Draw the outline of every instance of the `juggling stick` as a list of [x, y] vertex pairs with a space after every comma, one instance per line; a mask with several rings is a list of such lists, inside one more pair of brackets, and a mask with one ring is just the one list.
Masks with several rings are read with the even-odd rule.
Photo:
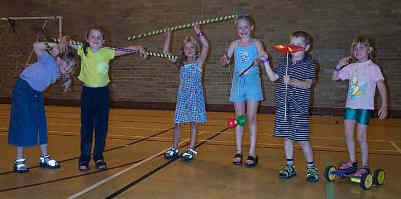
[[[303, 51], [305, 47], [293, 45], [276, 45], [272, 47], [275, 50], [282, 53], [286, 53], [287, 61], [286, 69], [285, 72], [285, 76], [289, 75], [288, 74], [289, 60], [289, 55], [290, 53], [294, 53], [299, 51]], [[287, 119], [287, 94], [288, 84], [285, 84], [285, 103], [284, 101], [285, 107], [284, 118]]]
[[202, 25], [205, 24], [221, 22], [229, 20], [235, 19], [242, 14], [238, 14], [234, 15], [222, 16], [204, 20], [201, 20], [194, 23], [190, 23], [182, 25], [171, 26], [163, 29], [156, 30], [141, 34], [129, 36], [128, 39], [128, 40], [132, 40], [139, 39], [147, 37], [156, 35], [167, 32], [168, 30], [172, 30], [172, 31], [184, 29], [193, 27], [195, 25], [193, 24], [198, 24]]
[[[164, 53], [149, 51], [147, 49], [146, 54], [147, 56], [151, 56], [163, 58], [174, 59], [178, 59], [178, 56], [170, 55]], [[139, 53], [138, 50], [124, 48], [112, 47], [105, 47], [113, 50], [126, 52], [133, 53]], [[75, 45], [82, 45], [82, 42], [71, 40], [70, 39], [70, 44]], [[53, 41], [57, 42], [60, 40], [52, 38]]]

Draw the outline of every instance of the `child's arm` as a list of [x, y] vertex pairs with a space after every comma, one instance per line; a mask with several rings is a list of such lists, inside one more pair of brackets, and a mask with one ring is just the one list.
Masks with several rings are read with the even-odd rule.
[[209, 44], [207, 39], [205, 37], [203, 33], [201, 32], [199, 24], [195, 24], [194, 26], [194, 30], [200, 40], [202, 44], [201, 51], [199, 59], [199, 66], [201, 67], [205, 61], [207, 57], [209, 48]]
[[133, 52], [125, 51], [116, 49], [115, 52], [115, 56], [119, 56], [129, 54], [135, 53], [139, 51], [139, 54], [144, 57], [146, 57], [146, 53], [144, 48], [142, 46], [138, 45], [134, 46], [130, 46], [124, 47], [124, 49], [128, 49], [133, 50]]
[[[171, 37], [171, 32], [172, 32], [169, 28], [166, 33], [166, 39], [164, 43], [163, 53], [169, 55], [171, 55], [170, 49]], [[174, 63], [178, 60], [175, 59], [167, 59], [170, 61]]]
[[235, 44], [235, 41], [231, 42], [231, 43], [227, 51], [220, 59], [220, 63], [224, 66], [230, 63], [231, 59], [232, 55], [233, 56]]
[[291, 85], [295, 87], [307, 89], [307, 88], [311, 88], [312, 84], [313, 84], [313, 80], [309, 79], [303, 80], [305, 81], [290, 78], [288, 75], [284, 77], [284, 83], [287, 84]]
[[345, 66], [348, 65], [349, 61], [352, 57], [350, 56], [346, 57], [345, 57], [340, 60], [338, 64], [335, 68], [332, 75], [332, 80], [338, 80], [340, 79], [339, 75], [339, 71]]
[[269, 58], [267, 53], [264, 48], [263, 44], [258, 40], [256, 42], [256, 45], [259, 55], [262, 55], [256, 60], [254, 60], [258, 63], [259, 62], [263, 62], [264, 68], [265, 66], [266, 73], [270, 81], [275, 81], [280, 78], [279, 77], [275, 72], [274, 73], [271, 67]]
[[42, 53], [51, 48], [51, 49], [54, 48], [58, 48], [58, 44], [57, 43], [49, 42], [35, 42], [33, 45], [33, 47], [34, 51], [37, 56], [41, 56], [42, 54]]
[[386, 87], [384, 81], [385, 80], [380, 80], [377, 82], [377, 86], [381, 97], [381, 103], [382, 103], [381, 107], [378, 112], [379, 119], [384, 119], [386, 118], [388, 114], [387, 97], [387, 92]]

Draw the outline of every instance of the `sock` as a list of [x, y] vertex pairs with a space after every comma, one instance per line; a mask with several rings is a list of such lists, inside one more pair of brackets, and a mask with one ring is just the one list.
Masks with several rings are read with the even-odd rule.
[[48, 155], [47, 146], [47, 144], [41, 144], [40, 147], [41, 153], [42, 151], [42, 156], [44, 156]]
[[292, 159], [286, 159], [286, 164], [290, 166], [293, 166], [294, 164], [294, 160]]
[[307, 168], [311, 168], [315, 167], [313, 160], [312, 162], [307, 162]]

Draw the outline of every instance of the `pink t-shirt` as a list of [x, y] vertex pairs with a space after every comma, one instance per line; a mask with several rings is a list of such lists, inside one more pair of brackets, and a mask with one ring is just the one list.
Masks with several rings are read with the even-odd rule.
[[377, 81], [384, 80], [384, 78], [378, 65], [377, 65], [370, 60], [362, 63], [354, 63], [347, 66], [340, 70], [339, 75], [340, 80], [349, 80], [349, 90], [348, 88], [346, 107], [354, 109], [363, 109], [374, 110], [374, 99], [376, 88]]

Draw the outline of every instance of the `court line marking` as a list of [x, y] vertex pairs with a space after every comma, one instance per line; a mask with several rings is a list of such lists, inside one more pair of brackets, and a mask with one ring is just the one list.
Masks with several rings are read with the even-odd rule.
[[401, 154], [401, 148], [399, 147], [398, 146], [394, 141], [389, 141], [391, 144], [396, 150], [397, 151]]
[[[106, 197], [106, 199], [110, 199], [114, 198], [120, 194], [126, 191], [137, 184], [158, 171], [164, 168], [170, 164], [176, 161], [178, 158], [171, 160], [163, 164], [158, 167], [147, 173], [143, 176], [130, 183], [117, 191]], [[228, 129], [230, 129], [227, 127], [215, 133], [213, 133], [215, 134], [202, 141], [196, 145], [195, 146], [196, 149], [202, 145], [209, 142], [210, 141], [216, 137], [220, 135]]]
[[[134, 168], [138, 167], [147, 162], [163, 154], [172, 147], [169, 147], [165, 149], [137, 163], [136, 163], [129, 167], [119, 172], [100, 181], [90, 186], [85, 189], [70, 196], [66, 199], [73, 199], [78, 197], [100, 186], [127, 172]], [[180, 147], [186, 143], [190, 142], [190, 138], [188, 138], [178, 144], [179, 148]], [[201, 135], [201, 132], [200, 134], [197, 135]]]

